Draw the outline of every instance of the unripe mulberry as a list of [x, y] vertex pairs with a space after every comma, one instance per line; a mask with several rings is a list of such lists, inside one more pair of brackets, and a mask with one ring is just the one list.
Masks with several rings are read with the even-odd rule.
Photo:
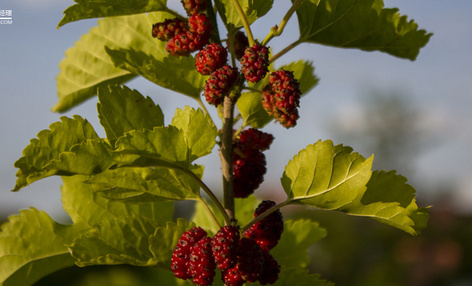
[[206, 82], [204, 89], [204, 95], [208, 103], [217, 106], [223, 102], [224, 96], [228, 94], [231, 90], [234, 85], [239, 81], [239, 74], [238, 69], [226, 65], [221, 68], [214, 71]]
[[280, 272], [280, 267], [278, 263], [273, 257], [267, 250], [263, 250], [262, 252], [263, 256], [263, 265], [261, 273], [259, 279], [260, 284], [264, 285], [269, 284], [274, 284], [278, 279], [278, 275]]
[[244, 148], [251, 148], [256, 149], [262, 151], [268, 150], [270, 146], [274, 139], [273, 135], [266, 133], [254, 128], [250, 128], [245, 130], [240, 133], [239, 138], [240, 145], [244, 146]]
[[215, 274], [215, 269], [216, 265], [212, 254], [211, 245], [211, 238], [207, 237], [204, 237], [191, 247], [190, 257], [188, 264], [188, 272], [193, 279], [193, 282], [199, 285], [203, 286], [212, 285]]
[[241, 70], [247, 80], [253, 83], [257, 82], [264, 78], [268, 71], [269, 59], [268, 61], [269, 53], [268, 48], [260, 44], [256, 44], [246, 49], [240, 61], [241, 63]]
[[247, 148], [241, 151], [243, 152], [242, 156], [236, 152], [234, 152], [233, 159], [233, 177], [234, 183], [233, 187], [234, 191], [234, 196], [237, 198], [245, 198], [252, 194], [260, 185], [263, 181], [263, 178], [267, 170], [266, 167], [266, 162], [265, 155], [259, 150], [251, 148]]
[[181, 0], [181, 2], [188, 16], [190, 16], [197, 13], [201, 13], [205, 11], [206, 10], [207, 2], [206, 0]]
[[[251, 228], [244, 232], [244, 236], [245, 236], [254, 240], [259, 244], [261, 248], [265, 250], [269, 250], [276, 246], [281, 237], [282, 232], [284, 227], [282, 214], [280, 210], [276, 210], [258, 222], [251, 226]], [[261, 202], [255, 212], [254, 217], [256, 217], [260, 215], [272, 207], [276, 205], [274, 201], [266, 200]]]
[[195, 227], [184, 233], [183, 233], [176, 246], [173, 253], [171, 260], [171, 269], [176, 277], [180, 278], [185, 280], [192, 277], [188, 271], [187, 264], [190, 258], [191, 249], [193, 245], [197, 243], [200, 239], [204, 238], [207, 234], [204, 230], [198, 227]]
[[286, 128], [294, 127], [299, 116], [298, 111], [300, 95], [301, 94], [298, 81], [293, 77], [293, 72], [282, 70], [277, 70], [279, 71], [273, 72], [269, 75], [269, 84], [262, 90], [262, 103], [263, 107], [269, 115], [273, 117]]
[[167, 41], [171, 39], [175, 36], [179, 34], [184, 33], [188, 30], [188, 26], [187, 22], [179, 18], [174, 18], [176, 19], [167, 19], [163, 22], [157, 23], [153, 25], [152, 36], [162, 41]]
[[220, 68], [226, 64], [228, 54], [225, 48], [219, 44], [213, 43], [204, 47], [196, 56], [195, 62], [196, 68], [198, 72], [204, 75], [209, 75], [217, 69]]
[[213, 255], [219, 269], [224, 270], [232, 268], [236, 265], [237, 261], [238, 250], [240, 237], [239, 228], [234, 226], [224, 226], [216, 233], [211, 242]]

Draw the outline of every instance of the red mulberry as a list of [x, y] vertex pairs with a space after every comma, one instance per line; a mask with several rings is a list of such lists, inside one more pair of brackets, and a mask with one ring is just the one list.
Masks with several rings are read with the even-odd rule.
[[280, 70], [273, 72], [269, 75], [269, 84], [262, 90], [262, 105], [269, 115], [273, 117], [286, 128], [294, 127], [299, 116], [298, 111], [300, 95], [301, 95], [298, 82], [294, 77], [292, 72], [283, 70]]
[[268, 59], [269, 53], [268, 49], [264, 45], [256, 44], [251, 47], [246, 49], [240, 61], [241, 63], [241, 70], [247, 80], [251, 82], [255, 83], [259, 81], [264, 78], [268, 71], [268, 67], [269, 63]]
[[234, 190], [234, 196], [237, 198], [245, 198], [252, 194], [260, 185], [263, 181], [266, 170], [267, 172], [265, 155], [259, 150], [250, 148], [246, 148], [245, 150], [241, 150], [243, 153], [243, 157], [236, 152], [234, 152], [233, 159], [233, 168]]
[[278, 275], [280, 272], [280, 267], [278, 263], [273, 257], [267, 250], [263, 250], [262, 252], [263, 256], [263, 261], [264, 259], [262, 270], [259, 279], [260, 284], [264, 285], [269, 284], [274, 284], [278, 279]]
[[175, 36], [179, 34], [184, 33], [188, 30], [188, 26], [187, 22], [179, 18], [174, 18], [176, 19], [167, 19], [163, 22], [157, 23], [153, 25], [152, 36], [162, 41], [167, 41], [171, 39]]
[[[276, 210], [258, 222], [251, 226], [251, 228], [244, 232], [244, 236], [245, 236], [254, 240], [259, 244], [261, 248], [265, 250], [269, 250], [276, 246], [281, 237], [283, 230], [284, 226], [283, 221], [283, 217], [280, 210]], [[275, 206], [275, 202], [268, 200], [264, 200], [266, 201], [261, 202], [255, 212], [254, 217], [256, 217], [263, 213], [272, 207]]]
[[209, 75], [217, 69], [220, 68], [226, 64], [227, 58], [228, 53], [224, 47], [216, 43], [213, 43], [206, 46], [197, 54], [196, 59], [195, 65], [198, 72], [204, 75]]
[[216, 265], [212, 254], [211, 245], [211, 238], [207, 237], [204, 237], [191, 247], [190, 258], [188, 264], [188, 271], [194, 282], [198, 285], [204, 286], [211, 285], [213, 281], [215, 274], [215, 269]]
[[197, 243], [200, 239], [204, 238], [207, 234], [204, 230], [198, 227], [195, 227], [190, 230], [182, 234], [181, 238], [179, 239], [177, 244], [174, 250], [171, 260], [171, 268], [175, 276], [185, 280], [192, 277], [188, 271], [187, 264], [190, 258], [191, 249], [193, 245]]
[[221, 228], [212, 239], [212, 249], [213, 255], [217, 264], [218, 268], [224, 270], [234, 267], [237, 261], [237, 257], [240, 237], [239, 228], [232, 226], [226, 226]]
[[181, 0], [181, 2], [188, 16], [190, 16], [197, 13], [201, 13], [205, 11], [206, 10], [207, 2], [206, 0]]
[[208, 44], [212, 27], [209, 18], [204, 14], [195, 14], [190, 17], [188, 21], [188, 31], [178, 34], [168, 41], [166, 45], [166, 49], [171, 55], [176, 56], [187, 56], [191, 53], [201, 49]]
[[226, 65], [219, 69], [218, 69], [211, 74], [205, 85], [204, 90], [204, 95], [208, 103], [217, 106], [223, 102], [224, 96], [228, 94], [234, 85], [238, 82], [239, 78], [239, 73], [237, 68], [233, 68], [227, 65]]

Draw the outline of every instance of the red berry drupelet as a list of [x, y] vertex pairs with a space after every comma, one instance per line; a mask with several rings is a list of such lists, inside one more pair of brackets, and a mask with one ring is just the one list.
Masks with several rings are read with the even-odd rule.
[[234, 267], [237, 262], [238, 249], [240, 237], [239, 228], [235, 226], [225, 226], [220, 229], [215, 235], [212, 239], [211, 243], [213, 255], [218, 268], [218, 269], [225, 270]]
[[195, 227], [184, 233], [183, 233], [176, 246], [173, 253], [171, 260], [171, 268], [175, 276], [185, 280], [192, 277], [189, 272], [187, 264], [190, 258], [191, 249], [193, 245], [206, 236], [207, 234], [204, 230], [198, 227]]
[[208, 103], [217, 106], [223, 102], [224, 96], [228, 94], [231, 90], [239, 81], [239, 73], [237, 68], [234, 68], [228, 65], [225, 65], [212, 73], [206, 82], [204, 89], [204, 95]]
[[216, 43], [212, 43], [204, 47], [196, 56], [195, 64], [197, 71], [203, 75], [209, 75], [217, 69], [223, 67], [226, 63], [228, 54], [226, 49], [221, 45]]
[[268, 71], [269, 59], [268, 61], [269, 53], [268, 48], [260, 44], [256, 44], [245, 50], [244, 54], [240, 60], [241, 64], [241, 70], [247, 80], [253, 83], [257, 82], [264, 78]]
[[186, 21], [179, 18], [174, 18], [176, 19], [167, 19], [163, 22], [157, 23], [153, 25], [152, 30], [152, 36], [162, 41], [167, 41], [171, 39], [175, 36], [179, 34], [184, 33], [188, 30], [188, 25]]
[[[248, 230], [244, 232], [244, 236], [245, 236], [254, 240], [259, 244], [261, 248], [265, 250], [269, 250], [276, 246], [281, 237], [282, 232], [284, 227], [282, 214], [280, 210], [276, 210], [258, 222], [251, 226]], [[276, 205], [274, 201], [266, 200], [261, 202], [255, 212], [254, 217], [256, 217], [260, 215], [272, 207]]]
[[286, 128], [294, 127], [299, 116], [298, 111], [300, 95], [301, 94], [298, 81], [294, 78], [293, 71], [277, 70], [279, 71], [273, 72], [269, 75], [269, 84], [262, 90], [262, 105], [269, 115], [273, 117]]
[[215, 269], [216, 265], [213, 256], [211, 246], [211, 238], [207, 237], [204, 237], [191, 247], [190, 258], [188, 264], [188, 271], [194, 282], [198, 285], [204, 286], [211, 285], [213, 282], [215, 274]]
[[207, 5], [207, 1], [205, 0], [181, 0], [181, 2], [188, 16], [190, 16], [194, 14], [199, 13], [205, 12]]

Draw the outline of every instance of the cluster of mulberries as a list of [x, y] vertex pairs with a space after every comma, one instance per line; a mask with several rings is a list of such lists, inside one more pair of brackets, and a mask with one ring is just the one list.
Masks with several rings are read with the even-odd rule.
[[269, 115], [273, 117], [286, 128], [294, 127], [299, 116], [298, 111], [300, 96], [301, 94], [298, 81], [294, 77], [293, 72], [280, 69], [269, 74], [269, 84], [262, 90], [262, 105]]
[[[276, 283], [281, 268], [278, 263], [270, 253], [270, 249], [277, 244], [283, 229], [282, 213], [278, 210], [268, 215], [244, 233], [241, 238], [239, 228], [235, 226], [225, 226], [218, 231], [213, 238], [209, 238], [203, 229], [195, 227], [183, 234], [174, 250], [171, 261], [171, 268], [175, 276], [184, 280], [191, 279], [198, 285], [211, 285], [214, 279], [216, 267], [222, 271], [222, 280], [226, 286], [240, 286], [247, 282], [258, 282], [263, 285]], [[263, 201], [255, 211], [255, 218], [276, 204], [271, 201]]]
[[266, 172], [266, 160], [265, 155], [261, 152], [268, 149], [274, 138], [271, 134], [268, 134], [253, 128], [251, 128], [241, 132], [238, 138], [234, 140], [233, 147], [234, 151], [233, 156], [233, 179], [234, 183], [233, 187], [234, 191], [234, 196], [237, 198], [245, 198], [252, 194], [260, 185]]
[[157, 38], [162, 41], [166, 41], [166, 49], [172, 56], [187, 56], [194, 52], [203, 48], [209, 41], [212, 28], [210, 20], [203, 12], [206, 10], [206, 0], [182, 0], [182, 3], [189, 17], [187, 21], [179, 18], [171, 19], [167, 19], [163, 22], [157, 23], [153, 25], [152, 36]]

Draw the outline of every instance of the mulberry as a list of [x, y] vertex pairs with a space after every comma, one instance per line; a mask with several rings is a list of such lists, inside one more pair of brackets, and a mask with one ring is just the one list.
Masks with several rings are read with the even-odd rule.
[[273, 257], [267, 250], [263, 250], [262, 252], [263, 256], [263, 265], [261, 273], [259, 279], [260, 284], [264, 285], [269, 284], [274, 284], [278, 279], [278, 275], [280, 272], [280, 267], [278, 263]]
[[207, 6], [207, 1], [205, 0], [181, 0], [181, 2], [188, 16], [190, 16], [197, 13], [201, 13], [205, 11]]
[[217, 106], [223, 102], [224, 96], [228, 94], [232, 88], [239, 80], [239, 74], [238, 69], [226, 65], [219, 69], [218, 69], [211, 74], [205, 85], [204, 90], [204, 95], [208, 103]]
[[252, 194], [260, 185], [263, 181], [266, 170], [267, 172], [265, 155], [259, 150], [251, 148], [243, 148], [242, 153], [243, 151], [242, 157], [238, 152], [234, 152], [233, 159], [234, 196], [237, 198], [245, 198]]
[[221, 228], [212, 239], [212, 252], [216, 262], [219, 269], [224, 270], [234, 267], [237, 261], [237, 257], [240, 237], [239, 228], [234, 226], [226, 226]]
[[[249, 47], [249, 43], [248, 39], [245, 34], [241, 31], [239, 31], [235, 34], [233, 43], [234, 47], [234, 54], [236, 59], [240, 60], [244, 54], [244, 51]], [[228, 46], [228, 50], [231, 51], [232, 46]]]
[[178, 34], [168, 41], [166, 45], [166, 49], [171, 55], [176, 56], [187, 56], [196, 51], [201, 50], [204, 46], [208, 44], [212, 27], [209, 18], [204, 14], [193, 14], [188, 20], [188, 31]]
[[[258, 222], [251, 226], [248, 230], [244, 232], [244, 236], [245, 236], [254, 240], [259, 244], [261, 248], [265, 250], [269, 250], [276, 246], [281, 237], [282, 232], [284, 227], [282, 214], [280, 210], [276, 210]], [[272, 207], [275, 206], [275, 202], [268, 200], [264, 200], [266, 201], [261, 202], [255, 212], [254, 217], [256, 217], [260, 215]]]
[[270, 146], [274, 139], [273, 135], [263, 132], [254, 128], [250, 128], [241, 132], [239, 136], [239, 140], [240, 144], [244, 146], [244, 148], [253, 148], [262, 151], [268, 150]]
[[216, 43], [212, 43], [204, 47], [196, 56], [196, 60], [195, 64], [198, 72], [204, 75], [209, 75], [217, 69], [220, 68], [226, 64], [227, 58], [228, 53], [224, 47]]
[[204, 237], [191, 247], [190, 258], [188, 264], [188, 272], [193, 279], [193, 282], [199, 285], [203, 286], [212, 285], [215, 274], [215, 269], [216, 265], [212, 254], [211, 245], [211, 238], [207, 237]]
[[177, 244], [174, 250], [171, 260], [171, 268], [175, 276], [185, 280], [192, 277], [188, 271], [187, 266], [187, 262], [189, 261], [191, 249], [193, 245], [208, 234], [204, 230], [198, 227], [195, 227], [190, 230], [182, 234], [181, 238], [179, 239]]
[[262, 103], [263, 107], [269, 115], [273, 117], [286, 128], [294, 127], [299, 116], [298, 111], [300, 95], [301, 94], [298, 81], [293, 77], [293, 72], [282, 70], [277, 70], [279, 71], [273, 72], [269, 75], [269, 84], [262, 90]]
[[187, 22], [179, 18], [174, 18], [176, 19], [167, 19], [163, 22], [157, 23], [152, 26], [153, 30], [152, 31], [152, 36], [162, 41], [167, 41], [171, 39], [175, 36], [179, 34], [184, 33], [188, 30], [188, 26]]
[[241, 63], [241, 70], [247, 80], [253, 83], [257, 82], [264, 78], [268, 71], [268, 67], [269, 63], [268, 59], [269, 53], [268, 48], [260, 44], [256, 44], [251, 47], [246, 49], [240, 61]]

